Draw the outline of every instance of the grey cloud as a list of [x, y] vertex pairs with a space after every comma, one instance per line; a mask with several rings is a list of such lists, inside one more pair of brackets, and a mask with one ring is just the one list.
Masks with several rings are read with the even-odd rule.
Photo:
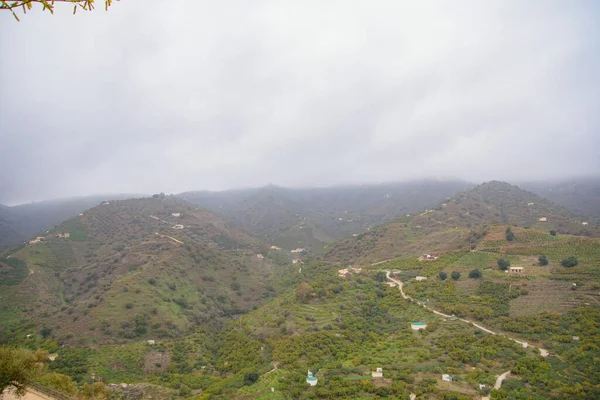
[[596, 23], [600, 9], [593, 0], [569, 4], [557, 1], [505, 2], [398, 2], [320, 1], [176, 2], [166, 7], [164, 2], [121, 0], [107, 13], [101, 11], [73, 16], [61, 7], [53, 17], [36, 11], [16, 23], [9, 14], [0, 15], [0, 71], [0, 137], [3, 152], [0, 161], [0, 203], [105, 192], [174, 192], [198, 189], [219, 189], [275, 183], [291, 187], [432, 177], [457, 177], [477, 181], [492, 179], [521, 180], [600, 173], [599, 99], [600, 37]]

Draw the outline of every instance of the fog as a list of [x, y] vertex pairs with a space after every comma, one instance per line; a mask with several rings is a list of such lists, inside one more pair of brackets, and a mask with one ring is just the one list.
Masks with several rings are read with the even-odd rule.
[[15, 21], [7, 11], [0, 11], [0, 125], [0, 204], [99, 193], [147, 193], [247, 187], [271, 183], [290, 187], [390, 181], [426, 178], [460, 178], [475, 182], [495, 179], [519, 181], [591, 175], [600, 173], [600, 34], [598, 2], [530, 1], [526, 2], [438, 1], [195, 1], [121, 0], [105, 12], [100, 6], [93, 12], [72, 14], [70, 5], [57, 4], [55, 16], [37, 9]]

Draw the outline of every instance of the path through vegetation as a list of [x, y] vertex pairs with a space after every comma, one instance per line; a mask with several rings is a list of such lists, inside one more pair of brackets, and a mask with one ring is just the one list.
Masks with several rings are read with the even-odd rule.
[[[418, 304], [423, 306], [427, 310], [441, 316], [445, 318], [452, 318], [452, 316], [438, 311], [420, 302], [405, 294], [403, 287], [403, 282], [399, 280], [395, 279], [391, 277], [391, 271], [387, 270], [386, 275], [387, 279], [397, 284], [403, 298], [417, 303]], [[529, 346], [536, 347], [540, 352], [541, 356], [546, 357], [550, 354], [547, 350], [537, 346], [531, 345], [525, 342], [506, 336], [509, 339], [515, 342], [520, 344], [525, 347]], [[474, 322], [466, 319], [456, 318], [459, 320], [466, 323], [470, 324], [479, 329], [490, 334], [497, 335], [497, 333]]]

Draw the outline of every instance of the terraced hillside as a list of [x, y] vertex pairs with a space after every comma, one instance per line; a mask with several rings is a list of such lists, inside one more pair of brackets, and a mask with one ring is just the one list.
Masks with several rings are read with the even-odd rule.
[[460, 249], [468, 249], [473, 243], [486, 234], [489, 224], [508, 224], [550, 231], [554, 230], [560, 233], [594, 237], [600, 236], [600, 229], [596, 226], [573, 216], [569, 211], [538, 196], [503, 182], [490, 182], [481, 185], [470, 191], [461, 193], [440, 204], [434, 209], [429, 209], [413, 215], [407, 214], [390, 222], [366, 231], [356, 236], [342, 240], [326, 247], [322, 257], [328, 260], [346, 263], [359, 263], [379, 261], [397, 257], [418, 256], [424, 254], [439, 254]]
[[[156, 196], [149, 198], [107, 202], [63, 223], [47, 233], [41, 241], [8, 251], [0, 261], [0, 294], [5, 312], [11, 310], [16, 318], [33, 323], [32, 330], [44, 328], [53, 337], [62, 341], [109, 342], [119, 338], [172, 337], [192, 332], [198, 324], [217, 324], [221, 317], [246, 311], [272, 295], [274, 288], [270, 285], [272, 264], [266, 257], [266, 245], [239, 231], [209, 212], [176, 199]], [[12, 327], [0, 324], [7, 335]]]

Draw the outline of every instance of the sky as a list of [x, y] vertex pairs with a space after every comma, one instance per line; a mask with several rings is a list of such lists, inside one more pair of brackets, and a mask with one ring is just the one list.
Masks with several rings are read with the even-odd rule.
[[410, 180], [424, 178], [461, 178], [475, 183], [494, 179], [518, 181], [600, 174], [600, 5], [594, 0], [571, 2], [546, 0], [514, 1], [405, 1], [251, 0], [243, 1], [120, 0], [106, 12], [102, 8], [73, 15], [70, 5], [57, 4], [54, 16], [36, 9], [16, 22], [8, 12], [0, 11], [0, 203], [11, 204], [53, 198], [104, 193], [175, 193], [192, 190], [218, 190], [274, 184], [295, 187]]

